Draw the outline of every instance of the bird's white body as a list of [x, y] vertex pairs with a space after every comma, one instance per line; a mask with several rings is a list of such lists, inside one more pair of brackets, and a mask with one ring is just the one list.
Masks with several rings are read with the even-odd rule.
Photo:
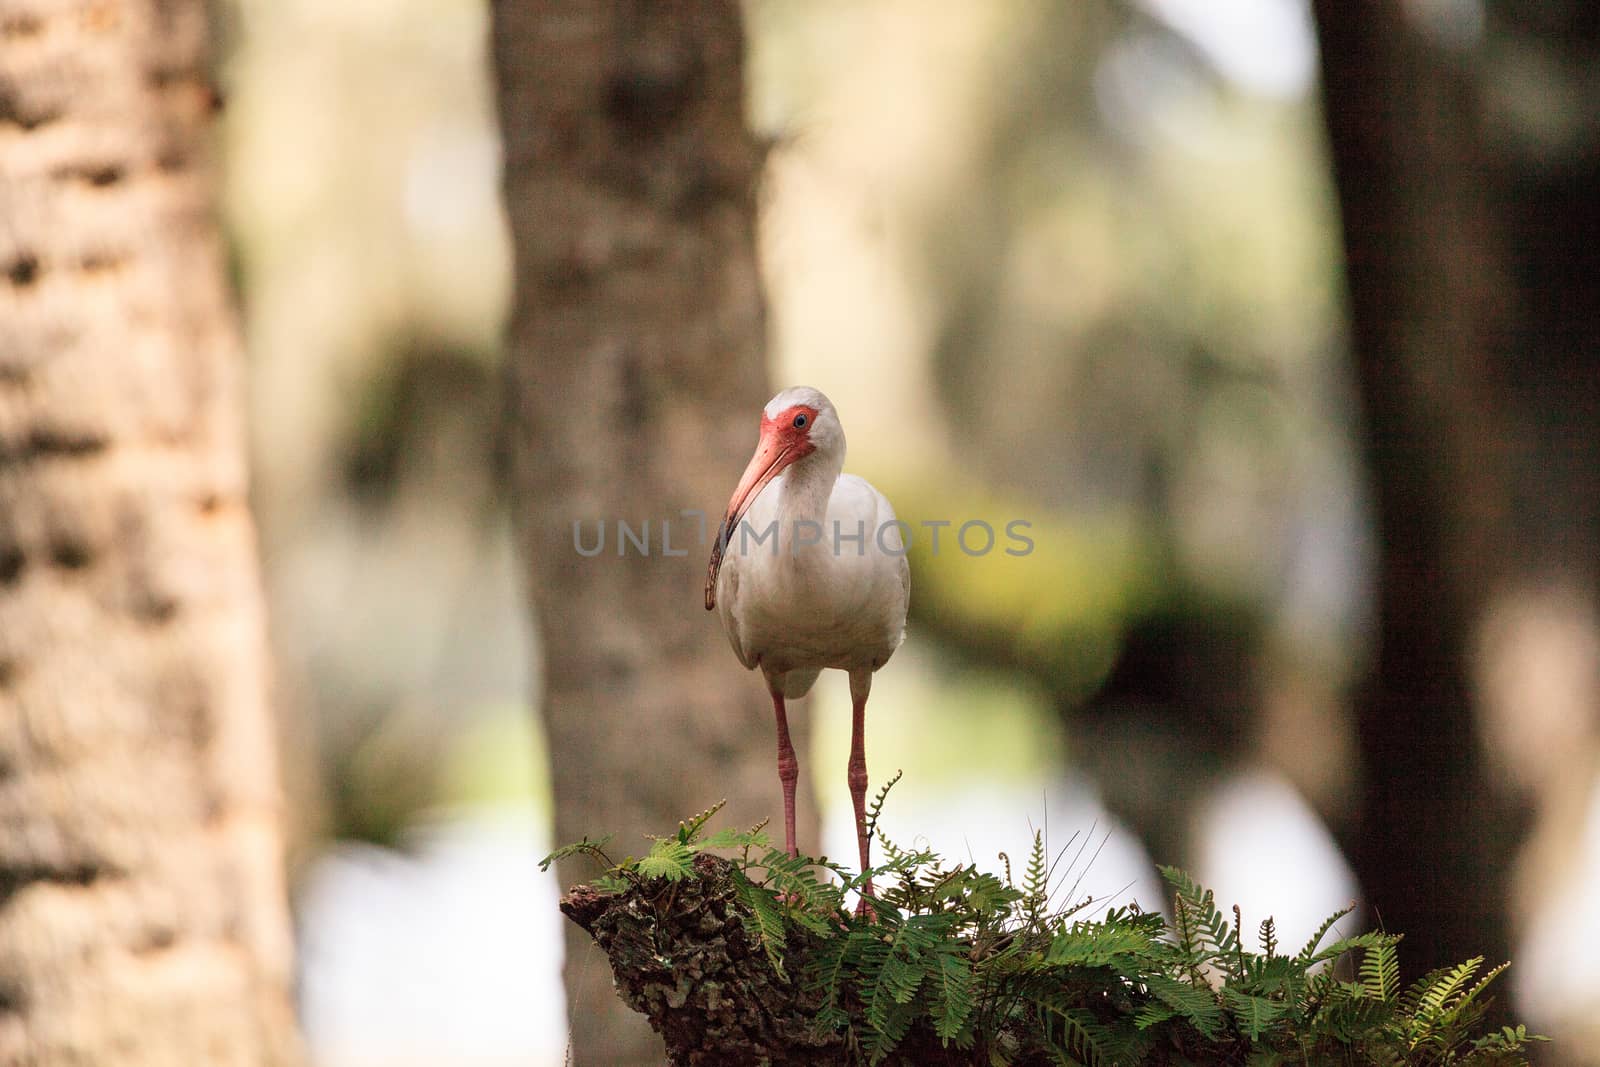
[[782, 678], [785, 697], [804, 696], [820, 670], [873, 671], [884, 665], [903, 640], [909, 595], [909, 568], [900, 527], [888, 500], [865, 480], [853, 475], [836, 475], [825, 498], [805, 481], [798, 463], [771, 481], [753, 503], [730, 543], [717, 586], [717, 602], [723, 626], [742, 665]]
[[[874, 672], [886, 662], [903, 640], [909, 596], [909, 566], [894, 513], [886, 498], [863, 479], [843, 473], [845, 437], [832, 403], [816, 389], [797, 387], [778, 393], [764, 408], [757, 449], [732, 496], [708, 564], [705, 607], [716, 608], [735, 653], [746, 669], [761, 669], [772, 700], [777, 728], [779, 777], [783, 786], [785, 841], [790, 855], [795, 855], [795, 793], [799, 765], [789, 734], [785, 700], [805, 695], [824, 668], [847, 670], [852, 698], [852, 742], [848, 773], [863, 872], [870, 868], [865, 803], [864, 711]], [[863, 906], [873, 884], [865, 879]]]

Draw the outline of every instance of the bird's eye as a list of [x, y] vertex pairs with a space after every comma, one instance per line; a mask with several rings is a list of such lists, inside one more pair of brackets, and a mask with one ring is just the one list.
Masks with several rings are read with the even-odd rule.
[[796, 428], [804, 428], [808, 422], [806, 414], [796, 414], [792, 424]]

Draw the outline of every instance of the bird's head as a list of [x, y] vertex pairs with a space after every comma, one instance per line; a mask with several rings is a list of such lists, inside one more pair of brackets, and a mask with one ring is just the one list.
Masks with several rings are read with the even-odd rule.
[[726, 546], [752, 503], [766, 486], [787, 468], [801, 462], [838, 461], [841, 466], [845, 442], [843, 430], [833, 406], [825, 395], [812, 387], [793, 387], [780, 392], [768, 402], [762, 413], [757, 448], [730, 500], [713, 547], [708, 567], [705, 600], [707, 611], [715, 607], [716, 584]]

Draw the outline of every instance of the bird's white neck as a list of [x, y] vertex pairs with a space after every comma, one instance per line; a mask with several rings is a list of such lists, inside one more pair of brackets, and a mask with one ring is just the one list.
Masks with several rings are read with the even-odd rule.
[[811, 521], [819, 524], [824, 521], [835, 485], [842, 470], [842, 457], [835, 458], [815, 453], [789, 467], [783, 474], [778, 503], [780, 521], [785, 530], [793, 529], [793, 523], [800, 521]]

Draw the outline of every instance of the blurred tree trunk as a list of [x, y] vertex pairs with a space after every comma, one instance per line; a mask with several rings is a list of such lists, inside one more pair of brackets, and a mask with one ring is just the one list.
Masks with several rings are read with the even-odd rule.
[[[505, 150], [505, 189], [516, 251], [516, 297], [509, 339], [508, 384], [518, 521], [545, 666], [544, 716], [551, 752], [557, 841], [615, 831], [623, 854], [645, 848], [643, 837], [728, 796], [730, 820], [749, 824], [771, 815], [778, 797], [773, 726], [761, 683], [742, 672], [700, 597], [708, 546], [702, 525], [714, 526], [754, 442], [758, 410], [768, 396], [763, 360], [764, 320], [754, 243], [756, 192], [763, 156], [743, 122], [743, 32], [736, 0], [498, 0], [493, 9], [494, 49]], [[662, 1045], [610, 990], [606, 962], [580, 930], [568, 925], [566, 976], [574, 1047], [579, 1064], [659, 1063]], [[617, 519], [649, 528], [649, 556], [620, 544]], [[603, 520], [607, 539], [603, 553], [586, 559], [574, 547], [574, 522], [581, 520], [587, 546]], [[593, 872], [575, 866], [560, 872], [567, 883]], [[705, 524], [680, 517], [681, 508], [706, 511]], [[671, 557], [662, 542], [664, 520], [671, 520]], [[814, 816], [802, 835], [815, 842]]]
[[207, 8], [198, 0], [87, 6], [44, 0], [8, 0], [0, 14], [0, 858], [0, 1064], [279, 1065], [300, 1059], [290, 1000], [291, 945], [281, 865], [280, 800], [266, 685], [264, 623], [246, 490], [238, 396], [240, 355], [215, 218]]
[[[1346, 843], [1367, 896], [1388, 928], [1405, 932], [1407, 964], [1429, 968], [1478, 954], [1509, 959], [1510, 878], [1533, 789], [1567, 753], [1540, 753], [1535, 739], [1546, 723], [1508, 720], [1488, 689], [1503, 650], [1484, 637], [1503, 630], [1507, 597], [1553, 585], [1572, 586], [1592, 605], [1597, 538], [1600, 384], [1594, 361], [1600, 312], [1595, 223], [1600, 195], [1593, 141], [1584, 160], [1536, 164], [1494, 140], [1484, 46], [1475, 52], [1449, 48], [1407, 18], [1405, 5], [1314, 3], [1321, 40], [1325, 113], [1342, 211], [1357, 374], [1379, 526], [1377, 663], [1358, 710], [1363, 787], [1361, 820]], [[1511, 685], [1528, 695], [1550, 683], [1525, 671]]]

